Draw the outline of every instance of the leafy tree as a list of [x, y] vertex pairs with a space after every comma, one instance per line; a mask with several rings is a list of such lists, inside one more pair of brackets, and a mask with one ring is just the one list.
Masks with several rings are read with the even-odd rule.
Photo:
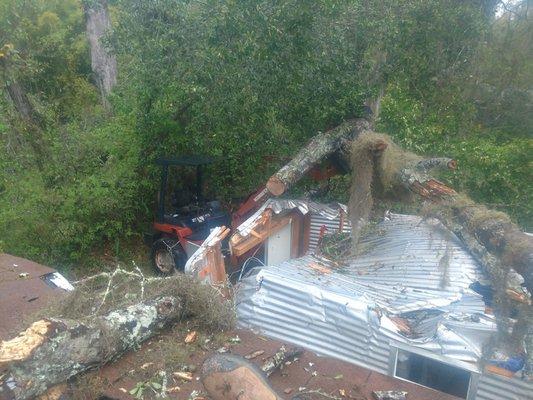
[[[501, 18], [494, 17], [495, 1], [400, 0], [395, 2], [348, 0], [305, 2], [294, 0], [155, 0], [118, 0], [108, 1], [115, 31], [104, 39], [106, 48], [116, 53], [119, 68], [118, 83], [109, 99], [114, 113], [108, 113], [101, 107], [91, 67], [82, 6], [80, 0], [7, 0], [0, 4], [0, 60], [4, 91], [12, 81], [20, 85], [39, 119], [36, 129], [20, 116], [9, 97], [0, 97], [0, 240], [4, 250], [40, 260], [70, 264], [84, 259], [98, 246], [139, 233], [151, 219], [158, 179], [152, 160], [163, 155], [206, 153], [220, 160], [209, 173], [211, 193], [228, 201], [243, 196], [260, 184], [317, 132], [364, 113], [364, 100], [384, 92], [379, 126], [407, 148], [430, 155], [446, 155], [458, 158], [460, 169], [446, 178], [460, 189], [468, 191], [477, 200], [506, 209], [525, 227], [531, 227], [530, 149], [531, 145], [531, 23], [525, 1]], [[39, 164], [36, 149], [43, 151]]]

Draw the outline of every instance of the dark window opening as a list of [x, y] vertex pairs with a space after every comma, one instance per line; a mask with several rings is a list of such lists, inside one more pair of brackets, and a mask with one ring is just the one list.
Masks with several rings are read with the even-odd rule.
[[401, 350], [398, 350], [398, 355], [396, 363], [396, 376], [427, 387], [455, 396], [466, 399], [471, 375], [469, 371], [459, 368], [416, 354]]

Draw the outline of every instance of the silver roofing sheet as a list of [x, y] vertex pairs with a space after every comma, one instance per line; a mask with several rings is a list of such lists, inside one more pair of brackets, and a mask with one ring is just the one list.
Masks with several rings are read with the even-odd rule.
[[480, 375], [476, 395], [476, 400], [533, 400], [533, 383], [516, 379], [511, 379], [494, 374], [487, 373]]
[[481, 268], [474, 258], [463, 248], [459, 239], [435, 220], [424, 220], [417, 216], [391, 214], [367, 237], [362, 240], [361, 244], [364, 254], [350, 262], [349, 269], [357, 273], [359, 282], [377, 283], [397, 287], [404, 287], [442, 292], [462, 292], [472, 283], [482, 277]]
[[[363, 365], [370, 362], [377, 371], [383, 371], [385, 359], [384, 350], [376, 350], [377, 343], [384, 343], [391, 339], [458, 360], [477, 362], [481, 355], [481, 348], [497, 328], [493, 317], [483, 314], [484, 304], [480, 296], [467, 287], [482, 276], [481, 269], [474, 259], [462, 248], [458, 239], [435, 222], [423, 220], [419, 217], [392, 214], [376, 227], [363, 242], [366, 249], [364, 254], [339, 266], [313, 254], [290, 260], [279, 265], [258, 268], [242, 281], [237, 297], [239, 322], [243, 326], [258, 328], [266, 334], [309, 347], [319, 353], [333, 356]], [[406, 337], [389, 317], [415, 313], [423, 310], [434, 310], [417, 323], [418, 335]]]
[[[309, 239], [309, 250], [314, 250], [319, 242], [322, 228], [323, 226], [325, 228], [327, 234], [338, 232], [341, 226], [341, 219], [339, 215], [332, 219], [322, 215], [319, 213], [311, 212], [310, 216]], [[351, 226], [350, 222], [348, 218], [344, 218], [343, 225], [343, 232], [347, 233], [351, 232]]]

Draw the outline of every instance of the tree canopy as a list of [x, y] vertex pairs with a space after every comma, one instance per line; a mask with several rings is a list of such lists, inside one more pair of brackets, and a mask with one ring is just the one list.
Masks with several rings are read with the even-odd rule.
[[[154, 160], [159, 156], [202, 153], [218, 159], [208, 175], [210, 193], [226, 201], [244, 197], [264, 181], [316, 133], [363, 114], [366, 100], [383, 94], [377, 126], [405, 148], [422, 154], [454, 157], [460, 167], [444, 179], [476, 200], [507, 212], [524, 228], [530, 230], [533, 222], [531, 172], [533, 114], [531, 85], [533, 69], [531, 12], [526, 1], [515, 2], [502, 11], [497, 0], [458, 1], [404, 0], [394, 2], [350, 0], [304, 2], [293, 0], [156, 0], [84, 0], [85, 5], [99, 2], [109, 8], [112, 28], [101, 41], [118, 60], [118, 82], [108, 99], [111, 108], [103, 106], [92, 69], [82, 1], [78, 0], [4, 0], [0, 6], [0, 71], [5, 95], [0, 98], [0, 248], [15, 254], [69, 266], [90, 256], [95, 248], [129, 237], [138, 237], [152, 219], [158, 182]], [[343, 188], [342, 177], [334, 182]]]

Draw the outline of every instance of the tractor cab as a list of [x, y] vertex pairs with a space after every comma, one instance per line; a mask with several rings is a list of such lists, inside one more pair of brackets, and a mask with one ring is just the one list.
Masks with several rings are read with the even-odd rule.
[[[220, 202], [215, 200], [211, 201], [205, 199], [203, 191], [203, 174], [205, 166], [214, 163], [211, 158], [204, 156], [184, 156], [179, 158], [169, 159], [159, 159], [155, 162], [161, 167], [161, 179], [156, 220], [153, 225], [155, 232], [151, 241], [151, 257], [153, 265], [158, 272], [165, 274], [173, 273], [175, 269], [182, 271], [187, 260], [208, 235], [213, 228], [223, 225], [229, 226], [230, 220], [229, 214], [222, 209]], [[169, 182], [169, 172], [170, 168], [177, 170], [179, 179], [173, 179]]]

